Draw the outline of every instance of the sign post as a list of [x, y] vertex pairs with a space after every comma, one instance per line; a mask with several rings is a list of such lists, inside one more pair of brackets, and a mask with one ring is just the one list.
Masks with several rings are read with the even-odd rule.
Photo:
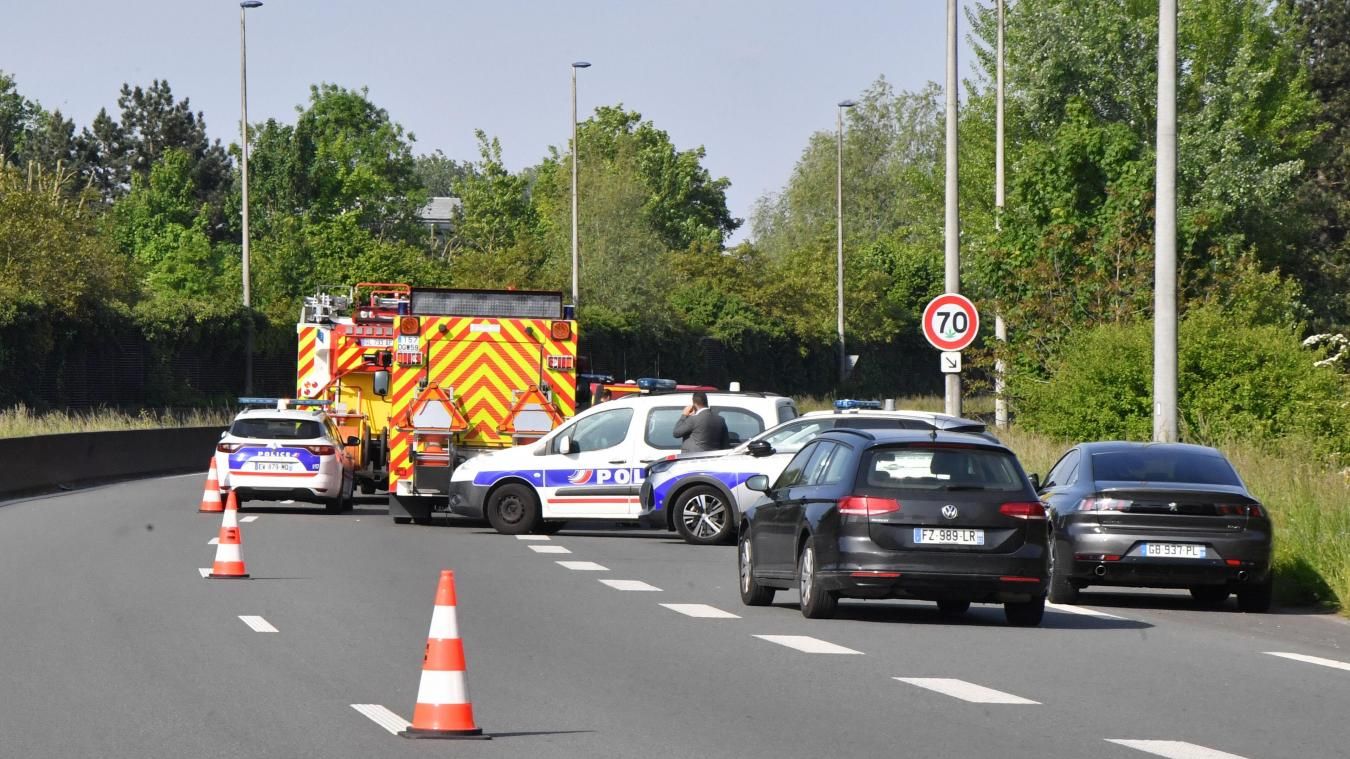
[[979, 314], [973, 303], [965, 297], [957, 293], [944, 293], [928, 303], [923, 312], [922, 321], [923, 333], [930, 344], [942, 353], [940, 357], [940, 369], [945, 374], [958, 374], [962, 371], [961, 351], [973, 343], [979, 329]]

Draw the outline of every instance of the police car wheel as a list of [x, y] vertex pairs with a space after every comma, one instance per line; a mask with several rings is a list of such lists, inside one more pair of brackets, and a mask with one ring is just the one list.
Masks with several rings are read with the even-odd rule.
[[707, 486], [697, 486], [681, 494], [676, 503], [674, 518], [676, 530], [686, 542], [699, 545], [711, 545], [727, 542], [732, 534], [733, 522], [731, 508], [723, 494], [717, 489]]
[[540, 520], [540, 510], [538, 500], [531, 488], [522, 484], [510, 483], [499, 488], [491, 495], [486, 512], [488, 522], [498, 533], [513, 535], [528, 533], [536, 529]]

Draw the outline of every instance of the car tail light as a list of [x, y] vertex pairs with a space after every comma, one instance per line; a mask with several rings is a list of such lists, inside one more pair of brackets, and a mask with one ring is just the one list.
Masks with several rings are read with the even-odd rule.
[[311, 445], [309, 446], [304, 446], [306, 450], [313, 454], [320, 455], [333, 455], [336, 451], [335, 446], [325, 445]]
[[1131, 501], [1123, 499], [1095, 496], [1082, 499], [1079, 503], [1077, 509], [1079, 511], [1125, 511], [1131, 506]]
[[1119, 561], [1123, 558], [1119, 555], [1107, 554], [1075, 554], [1075, 560], [1082, 561], [1114, 562]]
[[1010, 502], [1000, 505], [1000, 513], [1006, 516], [1018, 519], [1037, 521], [1043, 521], [1047, 518], [1043, 504], [1037, 501], [1031, 502]]
[[897, 500], [893, 499], [870, 496], [848, 496], [838, 501], [838, 510], [840, 515], [849, 516], [864, 516], [869, 517], [882, 514], [901, 511], [901, 505]]
[[1216, 513], [1221, 516], [1244, 516], [1252, 518], [1262, 518], [1265, 516], [1261, 506], [1258, 504], [1215, 504]]
[[233, 453], [242, 447], [242, 445], [237, 443], [219, 443], [216, 447], [217, 452], [229, 453]]

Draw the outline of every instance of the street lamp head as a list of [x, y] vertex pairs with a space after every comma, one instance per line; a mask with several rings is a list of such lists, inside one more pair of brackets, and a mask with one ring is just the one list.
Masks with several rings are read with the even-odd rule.
[[839, 102], [838, 105], [841, 108], [850, 108], [856, 105], [856, 101], [850, 99], [846, 99]]
[[584, 61], [577, 61], [570, 64], [574, 68], [589, 68], [591, 65], [591, 63]]
[[264, 4], [259, 0], [244, 0], [240, 3], [240, 7], [246, 9], [251, 9], [259, 7]]

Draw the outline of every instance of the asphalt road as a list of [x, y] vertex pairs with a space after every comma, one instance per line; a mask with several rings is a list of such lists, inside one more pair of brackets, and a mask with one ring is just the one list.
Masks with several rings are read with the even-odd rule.
[[[219, 517], [196, 514], [200, 475], [120, 484], [0, 505], [0, 758], [121, 757], [180, 759], [191, 757], [699, 757], [1178, 757], [1182, 759], [1350, 757], [1350, 624], [1332, 615], [1286, 613], [1258, 616], [1195, 609], [1184, 593], [1085, 593], [1079, 608], [1050, 611], [1041, 629], [1007, 628], [1000, 607], [977, 606], [961, 621], [944, 620], [929, 603], [844, 602], [838, 620], [805, 620], [788, 591], [773, 608], [749, 609], [738, 602], [734, 548], [690, 546], [662, 533], [633, 530], [567, 530], [546, 540], [518, 540], [477, 525], [422, 527], [393, 525], [380, 499], [367, 499], [353, 514], [326, 516], [318, 507], [245, 504], [242, 552], [253, 580], [232, 582], [203, 580], [197, 569], [211, 564]], [[412, 715], [439, 570], [455, 569], [469, 688], [478, 724], [495, 739], [487, 742], [408, 741], [390, 733]], [[568, 569], [560, 561], [591, 562], [590, 569]]]

